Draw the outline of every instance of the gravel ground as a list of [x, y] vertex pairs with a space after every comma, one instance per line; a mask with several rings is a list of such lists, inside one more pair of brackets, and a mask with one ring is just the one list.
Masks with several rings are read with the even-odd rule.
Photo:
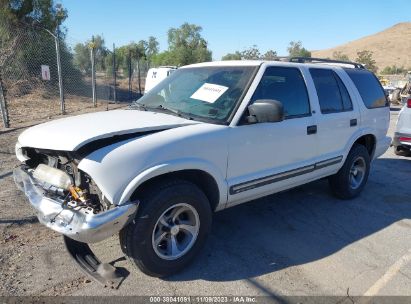
[[[411, 172], [411, 158], [395, 156], [391, 148], [374, 162], [368, 184], [360, 197], [350, 201], [339, 201], [331, 195], [326, 180], [319, 181], [288, 191], [235, 207], [215, 214], [212, 233], [202, 254], [186, 271], [165, 280], [148, 277], [132, 267], [120, 251], [118, 238], [114, 237], [92, 246], [98, 257], [107, 262], [114, 261], [116, 266], [124, 267], [130, 273], [118, 290], [104, 288], [83, 275], [65, 251], [61, 236], [40, 225], [22, 194], [14, 186], [11, 173], [17, 162], [14, 156], [14, 146], [21, 128], [0, 133], [0, 296], [43, 295], [209, 295], [268, 295], [276, 298], [289, 295], [331, 295], [335, 296], [358, 295], [411, 295], [411, 190], [409, 183]], [[391, 112], [390, 136], [399, 111], [394, 108]]]

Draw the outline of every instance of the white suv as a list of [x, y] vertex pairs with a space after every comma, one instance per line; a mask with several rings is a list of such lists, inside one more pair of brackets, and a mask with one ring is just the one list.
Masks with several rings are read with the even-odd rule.
[[98, 242], [119, 232], [122, 249], [132, 262], [148, 275], [163, 276], [173, 274], [187, 265], [199, 251], [210, 230], [213, 212], [326, 177], [335, 195], [343, 199], [349, 199], [359, 195], [367, 181], [371, 160], [383, 154], [390, 145], [390, 139], [386, 135], [389, 123], [389, 107], [383, 90], [375, 75], [356, 64], [351, 65], [326, 62], [294, 62], [226, 61], [190, 65], [177, 70], [127, 109], [81, 115], [53, 121], [30, 128], [21, 134], [16, 145], [16, 154], [22, 164], [14, 173], [16, 183], [26, 194], [31, 204], [37, 211], [40, 222], [64, 235], [68, 249], [86, 272], [103, 281], [100, 262], [93, 255], [87, 243]]

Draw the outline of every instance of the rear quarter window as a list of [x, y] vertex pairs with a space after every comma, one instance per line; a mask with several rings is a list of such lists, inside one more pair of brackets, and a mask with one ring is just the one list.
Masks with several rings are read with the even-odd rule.
[[360, 69], [354, 69], [346, 68], [345, 71], [349, 76], [357, 88], [363, 101], [365, 106], [370, 109], [384, 107], [389, 106], [383, 89], [380, 83], [374, 74], [369, 71]]

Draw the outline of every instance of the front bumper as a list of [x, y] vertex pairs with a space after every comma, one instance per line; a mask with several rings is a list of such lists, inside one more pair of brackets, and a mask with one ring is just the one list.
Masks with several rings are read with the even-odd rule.
[[109, 210], [95, 214], [90, 210], [83, 208], [73, 208], [68, 206], [58, 199], [49, 197], [45, 195], [45, 191], [39, 186], [29, 173], [21, 168], [14, 169], [14, 179], [18, 188], [25, 193], [31, 205], [37, 212], [37, 216], [40, 222], [51, 229], [68, 237], [75, 240], [86, 243], [93, 243], [98, 242], [107, 238], [121, 230], [133, 217], [138, 207], [138, 203], [132, 202], [119, 206], [117, 206]]

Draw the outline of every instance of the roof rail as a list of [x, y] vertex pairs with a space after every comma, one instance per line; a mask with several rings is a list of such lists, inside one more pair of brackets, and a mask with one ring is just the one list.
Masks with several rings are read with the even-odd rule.
[[291, 62], [306, 63], [306, 62], [317, 63], [332, 63], [347, 64], [352, 65], [356, 68], [361, 69], [365, 69], [365, 66], [362, 64], [354, 62], [337, 60], [327, 59], [320, 58], [304, 57], [293, 57], [289, 58], [290, 63]]

